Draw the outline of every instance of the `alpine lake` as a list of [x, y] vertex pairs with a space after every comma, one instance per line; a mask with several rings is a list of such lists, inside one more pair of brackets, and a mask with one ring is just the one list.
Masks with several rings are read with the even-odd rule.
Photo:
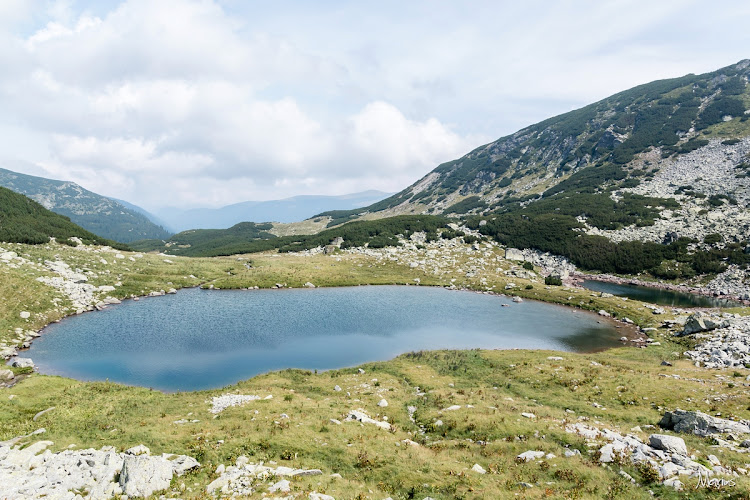
[[40, 372], [83, 380], [107, 380], [170, 392], [207, 389], [225, 386], [261, 373], [287, 368], [326, 370], [358, 365], [366, 362], [387, 360], [405, 352], [440, 349], [547, 349], [578, 352], [589, 352], [619, 346], [623, 332], [611, 321], [577, 309], [533, 301], [514, 303], [509, 297], [420, 286], [365, 286], [336, 288], [260, 290], [218, 290], [184, 289], [173, 295], [127, 301], [97, 312], [78, 315], [47, 326], [24, 355], [32, 357]]

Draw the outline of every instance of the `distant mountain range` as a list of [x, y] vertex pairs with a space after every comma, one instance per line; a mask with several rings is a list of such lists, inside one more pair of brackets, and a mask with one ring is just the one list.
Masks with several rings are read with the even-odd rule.
[[390, 194], [374, 190], [338, 196], [303, 195], [279, 200], [265, 201], [248, 201], [214, 209], [207, 208], [191, 209], [167, 208], [159, 211], [158, 216], [168, 228], [176, 232], [192, 229], [225, 229], [241, 222], [280, 222], [285, 223], [302, 221], [324, 211], [337, 210], [347, 210], [375, 203], [391, 195]]
[[143, 239], [159, 239], [168, 238], [171, 234], [162, 227], [152, 222], [143, 210], [130, 204], [126, 207], [123, 203], [100, 195], [87, 190], [75, 183], [55, 180], [23, 174], [0, 168], [0, 186], [25, 195], [34, 200], [55, 213], [69, 217], [72, 222], [93, 233], [104, 238], [125, 243]]

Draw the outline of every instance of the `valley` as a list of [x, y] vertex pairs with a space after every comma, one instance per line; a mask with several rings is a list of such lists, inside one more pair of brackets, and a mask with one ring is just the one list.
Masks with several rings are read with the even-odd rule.
[[[750, 315], [750, 238], [748, 166], [750, 162], [750, 60], [714, 71], [645, 84], [522, 129], [443, 164], [397, 194], [361, 208], [323, 211], [305, 220], [282, 224], [242, 220], [225, 229], [191, 228], [174, 235], [150, 229], [137, 238], [106, 239], [75, 224], [76, 207], [111, 229], [134, 217], [112, 204], [89, 211], [98, 196], [70, 183], [51, 184], [35, 196], [46, 206], [67, 207], [56, 215], [23, 195], [0, 187], [0, 355], [11, 363], [0, 370], [0, 490], [4, 498], [305, 498], [321, 500], [357, 498], [746, 498], [750, 489]], [[432, 287], [496, 297], [494, 306], [520, 310], [535, 300], [566, 307], [564, 315], [583, 315], [622, 334], [613, 349], [600, 346], [568, 352], [509, 347], [454, 350], [414, 348], [392, 359], [322, 368], [289, 366], [226, 385], [204, 384], [198, 390], [167, 392], [109, 381], [87, 382], [39, 373], [25, 355], [47, 325], [75, 314], [83, 321], [122, 307], [122, 301], [163, 301], [196, 286], [205, 295], [233, 289], [247, 294], [362, 285], [399, 285], [413, 289]], [[734, 302], [698, 308], [654, 304], [579, 286], [581, 279], [593, 279], [688, 292]], [[464, 311], [443, 305], [439, 316], [459, 321]], [[159, 332], [149, 331], [136, 340], [145, 344], [162, 342]], [[192, 371], [198, 374], [203, 352], [194, 356]], [[83, 342], [79, 353], [84, 357], [95, 342]], [[584, 346], [590, 339], [580, 332], [575, 340]]]

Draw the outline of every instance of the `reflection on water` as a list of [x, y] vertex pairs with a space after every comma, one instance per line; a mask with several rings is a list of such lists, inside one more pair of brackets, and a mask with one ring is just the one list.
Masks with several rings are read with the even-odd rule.
[[737, 307], [742, 305], [737, 302], [725, 299], [720, 299], [703, 295], [667, 290], [658, 288], [626, 284], [618, 284], [592, 280], [584, 280], [582, 286], [590, 290], [621, 296], [654, 304], [678, 307]]
[[515, 304], [506, 297], [444, 290], [440, 288], [387, 286], [367, 287], [237, 291], [184, 290], [175, 295], [126, 302], [97, 312], [72, 317], [47, 327], [28, 352], [42, 372], [87, 380], [108, 380], [166, 390], [191, 390], [224, 386], [271, 370], [294, 368], [325, 370], [392, 358], [404, 352], [433, 349], [522, 348], [591, 351], [618, 345], [619, 332], [609, 323], [599, 323], [597, 316], [565, 307], [531, 301]]

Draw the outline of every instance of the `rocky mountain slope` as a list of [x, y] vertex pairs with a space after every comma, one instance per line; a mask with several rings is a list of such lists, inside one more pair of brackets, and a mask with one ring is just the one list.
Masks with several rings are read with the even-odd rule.
[[[733, 207], [735, 212], [744, 210], [747, 190], [746, 172], [750, 167], [746, 137], [750, 136], [750, 94], [747, 83], [750, 72], [750, 59], [711, 73], [657, 81], [622, 92], [580, 109], [544, 121], [476, 149], [461, 158], [442, 164], [419, 181], [393, 196], [371, 206], [351, 211], [325, 213], [342, 222], [365, 215], [381, 217], [399, 213], [488, 214], [515, 208], [553, 197], [563, 201], [570, 193], [582, 192], [600, 194], [616, 199], [623, 193], [630, 192], [660, 197], [677, 197], [688, 212], [708, 210], [700, 227], [709, 226]], [[692, 217], [686, 225], [682, 211], [672, 222], [650, 232], [648, 240], [661, 240], [665, 233], [685, 230], [698, 236], [707, 234], [708, 228], [693, 231]], [[622, 234], [614, 239], [640, 238], [642, 233]], [[576, 208], [578, 216], [586, 217], [586, 206]]]
[[74, 183], [54, 180], [22, 174], [0, 168], [0, 185], [29, 197], [53, 212], [69, 217], [74, 223], [104, 238], [126, 243], [144, 238], [167, 238], [171, 234], [154, 223], [141, 213], [130, 209], [111, 199], [89, 191]]

